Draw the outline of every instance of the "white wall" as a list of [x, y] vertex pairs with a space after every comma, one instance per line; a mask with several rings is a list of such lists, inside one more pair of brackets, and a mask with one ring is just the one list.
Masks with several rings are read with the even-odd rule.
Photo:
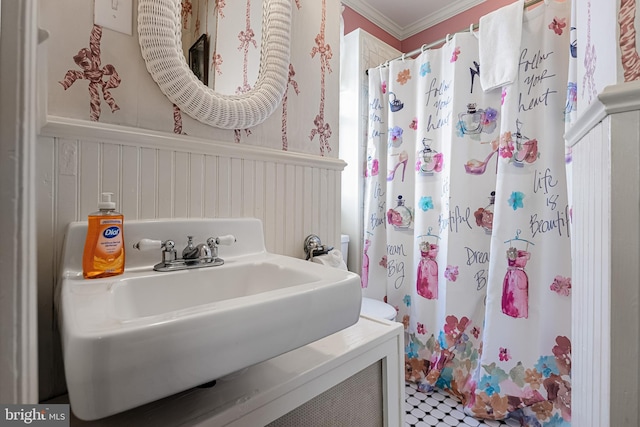
[[[399, 51], [361, 29], [357, 29], [344, 36], [343, 53], [341, 60], [340, 113], [340, 158], [345, 160], [348, 164], [343, 173], [342, 204], [342, 233], [349, 235], [348, 269], [351, 271], [361, 274], [364, 226], [363, 222], [364, 208], [364, 165], [366, 164], [368, 113], [368, 79], [366, 71], [400, 55]], [[338, 241], [333, 245], [338, 247]]]
[[0, 233], [3, 242], [0, 251], [0, 402], [17, 404], [36, 403], [38, 396], [37, 369], [37, 347], [35, 252], [35, 207], [34, 160], [36, 101], [32, 83], [36, 73], [36, 63], [37, 29], [34, 14], [35, 3], [28, 0], [1, 0], [0, 5], [0, 144]]

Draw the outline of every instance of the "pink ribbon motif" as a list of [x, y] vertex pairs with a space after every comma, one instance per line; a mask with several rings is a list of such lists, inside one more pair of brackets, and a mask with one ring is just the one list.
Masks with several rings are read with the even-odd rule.
[[[98, 121], [101, 113], [99, 89], [101, 87], [104, 100], [110, 106], [112, 113], [120, 109], [110, 92], [110, 89], [117, 88], [121, 82], [121, 80], [114, 66], [110, 64], [108, 64], [101, 68], [100, 49], [100, 44], [102, 33], [102, 27], [94, 25], [91, 32], [89, 48], [83, 48], [73, 57], [74, 61], [83, 71], [72, 70], [68, 70], [63, 81], [59, 82], [66, 91], [77, 79], [85, 79], [89, 81], [90, 105], [90, 119], [93, 121]], [[104, 76], [109, 76], [108, 80], [104, 80]]]
[[324, 70], [325, 68], [328, 72], [332, 72], [329, 61], [332, 59], [332, 50], [330, 45], [325, 43], [325, 36], [322, 32], [315, 37], [316, 46], [313, 47], [311, 51], [311, 58], [315, 57], [315, 55], [319, 53], [321, 57], [321, 63]]
[[254, 32], [250, 27], [245, 31], [240, 31], [238, 35], [238, 39], [240, 40], [240, 45], [238, 46], [238, 50], [243, 50], [249, 47], [249, 44], [253, 44], [254, 48], [257, 48], [257, 43], [254, 38], [255, 36]]
[[218, 13], [221, 18], [225, 18], [225, 16], [223, 12], [224, 7], [225, 9], [226, 4], [225, 0], [216, 0], [215, 3], [215, 7], [218, 11]]
[[287, 152], [288, 148], [287, 118], [288, 114], [288, 97], [289, 87], [293, 87], [293, 89], [296, 95], [299, 95], [300, 91], [299, 86], [297, 82], [294, 78], [296, 73], [294, 68], [292, 64], [289, 64], [288, 80], [287, 87], [284, 94], [282, 104], [283, 105], [282, 112], [281, 126], [282, 138], [282, 150]]
[[217, 75], [221, 75], [222, 73], [221, 66], [224, 62], [222, 57], [219, 53], [215, 53], [212, 59], [212, 61], [211, 68], [214, 69]]
[[311, 130], [310, 135], [310, 140], [314, 139], [316, 135], [319, 135], [320, 147], [321, 156], [325, 156], [325, 152], [331, 152], [331, 147], [329, 141], [332, 132], [329, 124], [325, 122], [325, 81], [327, 72], [331, 73], [330, 61], [332, 58], [332, 53], [331, 46], [326, 43], [325, 36], [326, 14], [326, 1], [323, 0], [322, 5], [321, 29], [315, 39], [316, 46], [311, 49], [311, 57], [315, 58], [316, 54], [320, 54], [320, 72], [321, 76], [320, 87], [320, 107], [319, 112], [314, 121], [316, 128]]
[[173, 104], [173, 109], [174, 129], [174, 133], [177, 134], [187, 134], [183, 132], [182, 123], [182, 119], [181, 112], [179, 108], [176, 104]]
[[188, 20], [189, 18], [192, 14], [192, 4], [190, 0], [183, 0], [181, 4], [182, 8], [181, 9], [181, 15], [183, 22], [183, 29], [188, 29]]
[[331, 148], [329, 142], [329, 140], [332, 134], [331, 128], [329, 124], [324, 122], [324, 115], [318, 114], [314, 120], [314, 124], [316, 125], [316, 128], [311, 130], [310, 139], [312, 139], [317, 135], [319, 135], [320, 145], [321, 154], [324, 155], [325, 151], [330, 152]]

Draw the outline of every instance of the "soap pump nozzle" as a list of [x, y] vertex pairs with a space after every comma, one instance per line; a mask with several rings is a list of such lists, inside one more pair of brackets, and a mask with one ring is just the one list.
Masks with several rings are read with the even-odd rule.
[[116, 204], [112, 199], [113, 193], [109, 192], [103, 192], [101, 195], [101, 201], [99, 201], [98, 205], [98, 209], [101, 210], [115, 210], [116, 206]]

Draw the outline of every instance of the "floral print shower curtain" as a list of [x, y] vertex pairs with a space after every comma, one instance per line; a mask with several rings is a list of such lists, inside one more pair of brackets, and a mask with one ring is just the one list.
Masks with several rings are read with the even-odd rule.
[[568, 198], [563, 134], [572, 92], [567, 78], [571, 48], [569, 2], [551, 3], [525, 12], [517, 82], [485, 93], [480, 86], [479, 46], [475, 34], [457, 33], [439, 49], [423, 51], [416, 59], [397, 60], [369, 71], [369, 106], [367, 160], [365, 175], [365, 227], [362, 276], [363, 294], [394, 304], [405, 327], [406, 380], [417, 382], [420, 388], [440, 387], [461, 400], [468, 414], [487, 419], [519, 418], [525, 426], [570, 426], [571, 308], [570, 208]]

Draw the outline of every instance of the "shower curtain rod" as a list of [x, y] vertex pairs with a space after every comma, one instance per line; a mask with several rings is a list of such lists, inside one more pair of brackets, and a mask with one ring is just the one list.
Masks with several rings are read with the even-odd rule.
[[[422, 52], [423, 51], [439, 45], [448, 40], [449, 34], [448, 36], [428, 44], [423, 45], [419, 48], [415, 49], [396, 58], [387, 61], [383, 64], [381, 64], [377, 67], [382, 67], [387, 66], [389, 62], [402, 59], [413, 56]], [[528, 9], [528, 8], [541, 2], [547, 0], [531, 0], [524, 3], [524, 9]], [[472, 25], [468, 28], [462, 30], [458, 32], [474, 31], [480, 28], [478, 23]], [[368, 70], [366, 70], [367, 76], [368, 74]]]

